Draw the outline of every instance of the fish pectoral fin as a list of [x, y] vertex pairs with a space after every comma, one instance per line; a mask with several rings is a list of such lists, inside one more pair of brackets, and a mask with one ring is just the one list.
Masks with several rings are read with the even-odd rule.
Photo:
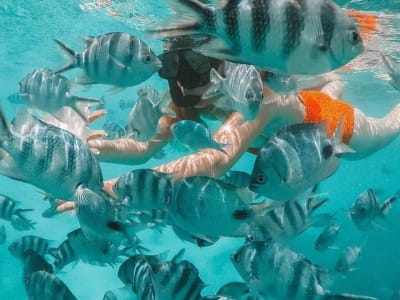
[[119, 67], [123, 69], [130, 70], [131, 70], [131, 67], [130, 66], [123, 63], [119, 60], [113, 56], [111, 54], [110, 57], [113, 63], [114, 63]]

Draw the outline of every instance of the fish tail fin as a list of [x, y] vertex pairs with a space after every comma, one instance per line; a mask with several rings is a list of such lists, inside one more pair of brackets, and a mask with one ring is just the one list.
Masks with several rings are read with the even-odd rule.
[[4, 113], [3, 109], [0, 106], [0, 143], [5, 140], [9, 139], [11, 136], [12, 135], [6, 119]]
[[377, 298], [373, 297], [359, 295], [349, 294], [343, 294], [327, 293], [321, 298], [324, 300], [378, 300]]
[[308, 197], [306, 204], [306, 208], [308, 213], [311, 214], [317, 209], [328, 201], [328, 199], [327, 198], [321, 199], [319, 199], [315, 197], [310, 197], [309, 199]]
[[80, 97], [76, 96], [73, 96], [72, 99], [71, 108], [76, 112], [87, 122], [89, 121], [89, 117], [85, 111], [87, 107], [88, 106], [92, 104], [97, 104], [102, 103], [102, 100], [97, 99]]
[[69, 59], [69, 62], [60, 68], [54, 71], [54, 74], [62, 73], [63, 72], [72, 69], [76, 67], [80, 67], [81, 63], [81, 55], [70, 48], [65, 44], [59, 40], [55, 39], [54, 41], [59, 45], [62, 51], [66, 54]]
[[213, 98], [222, 94], [222, 86], [223, 78], [213, 67], [210, 72], [210, 77], [211, 87], [205, 91], [205, 92], [201, 98], [207, 100]]
[[152, 37], [164, 38], [185, 35], [202, 33], [205, 29], [203, 24], [207, 24], [207, 18], [210, 14], [212, 9], [204, 4], [197, 0], [166, 0], [166, 1], [175, 13], [172, 17], [164, 21], [160, 22], [154, 27], [147, 29], [146, 33]]

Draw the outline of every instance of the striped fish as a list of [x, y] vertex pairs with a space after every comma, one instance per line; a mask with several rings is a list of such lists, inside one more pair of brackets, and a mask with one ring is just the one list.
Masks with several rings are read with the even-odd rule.
[[317, 238], [314, 244], [314, 248], [317, 250], [322, 251], [326, 250], [332, 246], [336, 240], [340, 231], [340, 225], [336, 224], [330, 224], [325, 228]]
[[149, 300], [158, 299], [156, 289], [156, 285], [154, 279], [153, 271], [150, 264], [147, 260], [145, 256], [139, 255], [140, 256], [135, 256], [136, 260], [133, 266], [131, 282], [132, 284], [132, 289], [136, 294], [138, 300]]
[[17, 202], [11, 198], [3, 194], [0, 194], [0, 218], [1, 218], [8, 221], [12, 221], [12, 217], [15, 216], [24, 217], [22, 213], [34, 210], [32, 209], [17, 208]]
[[207, 91], [203, 94], [202, 98], [211, 101], [213, 105], [227, 111], [236, 111], [241, 113], [246, 121], [253, 120], [258, 113], [263, 97], [263, 84], [260, 75], [255, 67], [253, 66], [242, 64], [237, 64], [229, 62], [225, 62], [225, 74], [226, 78], [222, 77], [215, 69], [211, 69], [210, 76], [211, 85]]
[[119, 201], [126, 206], [133, 209], [142, 211], [163, 210], [166, 203], [170, 200], [172, 188], [171, 178], [171, 174], [164, 173], [149, 169], [136, 169], [125, 173], [120, 176], [113, 186], [113, 191]]
[[0, 174], [32, 184], [57, 198], [71, 200], [78, 184], [84, 184], [95, 191], [101, 190], [103, 186], [103, 179], [100, 166], [95, 156], [81, 139], [71, 133], [45, 123], [35, 118], [26, 112], [22, 112], [15, 117], [12, 126], [8, 126], [2, 111], [0, 109], [0, 146], [2, 154], [2, 159], [0, 163]]
[[49, 245], [50, 241], [41, 237], [33, 235], [26, 235], [17, 239], [10, 244], [8, 248], [9, 252], [14, 256], [18, 258], [22, 258], [25, 251], [32, 250], [43, 256], [50, 253], [54, 250]]
[[297, 236], [306, 230], [321, 219], [326, 217], [326, 214], [318, 215], [313, 215], [316, 209], [317, 209], [326, 203], [327, 199], [321, 200], [311, 198], [303, 205], [300, 200], [295, 200], [283, 202], [273, 201], [267, 201], [263, 203], [252, 205], [252, 213], [249, 215], [254, 227], [254, 236], [256, 240], [272, 240], [278, 242], [284, 242]]
[[77, 53], [59, 40], [54, 40], [68, 56], [70, 60], [67, 64], [54, 72], [55, 74], [74, 68], [81, 68], [83, 72], [82, 76], [76, 80], [81, 84], [107, 84], [122, 88], [138, 85], [148, 79], [161, 68], [161, 62], [147, 44], [140, 39], [127, 33], [116, 32], [112, 32], [102, 35], [85, 37], [85, 48], [82, 53]]
[[189, 233], [194, 236], [205, 239], [208, 236], [215, 238], [222, 236], [247, 236], [250, 232], [250, 222], [249, 213], [251, 213], [249, 206], [241, 197], [240, 189], [235, 186], [220, 180], [204, 176], [194, 176], [176, 181], [173, 186], [171, 201], [166, 205], [171, 218], [172, 224]]
[[84, 98], [71, 95], [70, 91], [72, 87], [72, 83], [65, 77], [55, 73], [48, 69], [41, 68], [35, 70], [24, 77], [19, 83], [20, 91], [19, 90], [20, 96], [31, 109], [38, 109], [45, 112], [53, 113], [58, 111], [65, 106], [71, 107], [80, 117], [86, 121], [88, 121], [88, 116], [82, 105], [93, 105], [101, 102], [101, 100], [96, 99]]
[[60, 270], [67, 265], [72, 262], [77, 260], [78, 259], [78, 255], [77, 254], [72, 247], [69, 239], [67, 239], [61, 243], [51, 254], [55, 259], [53, 263], [56, 269], [56, 270]]
[[36, 271], [31, 274], [25, 278], [25, 288], [27, 292], [29, 299], [54, 300], [54, 299], [61, 300], [75, 300], [77, 299], [68, 288], [63, 281], [62, 281], [56, 276], [45, 271]]
[[327, 289], [327, 283], [329, 279], [328, 271], [313, 263], [304, 256], [289, 249], [280, 244], [269, 242], [260, 241], [256, 242], [247, 243], [241, 247], [231, 255], [231, 259], [235, 268], [250, 287], [250, 290], [266, 298], [270, 297], [278, 299], [305, 300], [305, 299], [342, 300], [358, 299], [359, 300], [372, 300], [377, 298], [347, 294], [339, 294], [333, 293]]
[[341, 67], [360, 54], [363, 50], [363, 42], [353, 19], [332, 1], [328, 0], [238, 0], [224, 1], [225, 5], [218, 7], [212, 7], [197, 0], [169, 0], [170, 5], [175, 14], [171, 18], [147, 30], [152, 36], [165, 38], [183, 35], [211, 35], [215, 37], [212, 41], [201, 46], [198, 50], [205, 55], [260, 67], [291, 74], [320, 74]]
[[34, 251], [30, 249], [25, 251], [22, 258], [23, 262], [23, 273], [24, 279], [31, 275], [33, 273], [37, 271], [45, 271], [52, 274], [54, 273], [53, 266], [53, 265], [48, 262], [43, 256]]
[[128, 136], [138, 141], [147, 141], [153, 138], [158, 132], [158, 124], [159, 120], [163, 115], [174, 118], [176, 117], [176, 113], [172, 109], [168, 107], [170, 100], [166, 97], [161, 97], [158, 92], [158, 91], [149, 86], [146, 86], [138, 89], [137, 93], [139, 97], [129, 114], [125, 127]]
[[33, 226], [37, 223], [30, 220], [23, 216], [15, 215], [14, 214], [11, 218], [11, 224], [14, 229], [19, 231], [23, 231], [28, 230], [35, 229], [35, 226]]
[[204, 149], [209, 148], [218, 150], [225, 153], [224, 147], [229, 145], [219, 143], [214, 140], [208, 128], [203, 124], [195, 121], [189, 120], [181, 120], [171, 125], [170, 128], [176, 142], [181, 145], [189, 151], [195, 152]]
[[306, 190], [317, 184], [322, 180], [332, 175], [337, 169], [339, 165], [339, 155], [343, 153], [354, 151], [341, 141], [342, 121], [338, 126], [334, 135], [329, 138], [327, 134], [327, 122], [321, 122], [319, 123], [305, 123], [295, 124], [283, 127], [268, 140], [257, 155], [253, 168], [249, 188], [252, 191], [275, 200], [284, 201], [298, 198], [304, 194]]

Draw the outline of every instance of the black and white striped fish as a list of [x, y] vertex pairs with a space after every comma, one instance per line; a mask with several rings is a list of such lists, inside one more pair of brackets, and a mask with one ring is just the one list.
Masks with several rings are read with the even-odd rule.
[[83, 69], [83, 75], [76, 81], [81, 84], [107, 84], [122, 88], [138, 85], [149, 78], [161, 68], [161, 62], [147, 44], [140, 39], [127, 33], [116, 32], [112, 32], [102, 35], [85, 37], [85, 48], [82, 53], [77, 53], [59, 40], [54, 40], [68, 56], [70, 60], [66, 65], [55, 71], [56, 74], [70, 69], [77, 68]]
[[139, 210], [150, 211], [154, 209], [158, 209], [160, 210], [164, 209], [171, 196], [172, 186], [172, 174], [164, 173], [151, 169], [136, 169], [125, 173], [120, 176], [113, 186], [113, 190], [118, 200], [124, 205], [133, 209]]
[[25, 217], [21, 214], [29, 211], [33, 211], [33, 209], [29, 209], [19, 208], [17, 206], [17, 202], [11, 198], [3, 194], [0, 194], [0, 218], [1, 218], [8, 221], [12, 221], [12, 217], [15, 216]]
[[77, 300], [77, 299], [63, 281], [53, 274], [49, 273], [45, 271], [36, 271], [31, 274], [25, 278], [24, 282], [28, 297], [30, 299], [53, 300], [53, 299], [66, 300]]
[[377, 222], [380, 218], [384, 218], [385, 216], [391, 209], [393, 204], [399, 197], [397, 194], [389, 198], [382, 203], [382, 205], [379, 203], [377, 194], [375, 190], [371, 189], [367, 189], [359, 195], [355, 201], [350, 208], [350, 216], [352, 220], [356, 226], [359, 230], [366, 230], [371, 229], [375, 227], [379, 227]]
[[34, 222], [23, 216], [17, 215], [13, 215], [11, 218], [11, 224], [14, 229], [19, 231], [23, 231], [28, 230], [35, 229], [35, 226], [36, 222]]
[[100, 166], [95, 156], [82, 140], [69, 132], [42, 122], [26, 112], [22, 112], [15, 117], [12, 126], [8, 126], [3, 113], [0, 109], [0, 147], [3, 153], [0, 165], [0, 174], [35, 185], [54, 197], [67, 200], [71, 200], [78, 184], [84, 184], [95, 191], [101, 190], [103, 186], [103, 179]]
[[304, 256], [289, 249], [280, 244], [273, 242], [258, 241], [245, 244], [231, 255], [231, 259], [236, 269], [248, 285], [251, 291], [266, 298], [300, 300], [310, 299], [337, 300], [341, 299], [344, 300], [356, 299], [361, 300], [372, 300], [377, 298], [347, 294], [339, 294], [333, 293], [327, 289], [329, 277], [328, 271], [313, 263]]
[[274, 201], [268, 201], [258, 204], [251, 205], [252, 213], [248, 215], [254, 226], [254, 238], [257, 240], [272, 240], [276, 242], [283, 242], [295, 237], [302, 233], [322, 218], [325, 218], [325, 215], [313, 215], [314, 212], [320, 207], [326, 203], [327, 199], [319, 200], [310, 197], [304, 205], [300, 200], [295, 200], [282, 202]]
[[211, 85], [207, 91], [203, 94], [202, 98], [211, 101], [213, 105], [222, 109], [225, 111], [236, 111], [241, 113], [246, 121], [253, 120], [258, 113], [261, 104], [263, 100], [263, 84], [260, 75], [254, 66], [242, 64], [237, 64], [229, 62], [225, 62], [225, 78], [220, 75], [215, 69], [211, 69], [210, 76]]
[[314, 248], [317, 250], [322, 251], [326, 250], [331, 247], [337, 239], [338, 235], [340, 231], [340, 225], [339, 225], [335, 223], [327, 226], [320, 234], [317, 238], [314, 244]]
[[50, 253], [54, 250], [50, 246], [50, 240], [38, 236], [32, 235], [25, 235], [15, 240], [9, 245], [8, 249], [11, 254], [16, 257], [21, 258], [23, 257], [24, 252], [28, 250], [32, 250], [43, 256]]
[[331, 175], [336, 171], [339, 165], [339, 155], [348, 152], [354, 152], [350, 147], [342, 142], [341, 137], [342, 121], [338, 126], [333, 136], [328, 136], [326, 122], [318, 123], [303, 123], [295, 124], [283, 127], [268, 140], [257, 155], [253, 168], [249, 188], [252, 191], [275, 200], [285, 201], [301, 197], [305, 191]]
[[174, 118], [176, 115], [175, 111], [168, 107], [170, 100], [166, 97], [161, 97], [158, 92], [158, 91], [149, 86], [146, 86], [138, 89], [137, 93], [139, 97], [129, 114], [126, 123], [125, 128], [127, 135], [138, 141], [147, 141], [153, 138], [158, 132], [159, 124], [159, 120], [163, 115]]
[[86, 121], [88, 121], [88, 112], [85, 111], [82, 104], [87, 104], [87, 105], [100, 103], [101, 100], [79, 97], [71, 95], [70, 91], [72, 87], [72, 83], [65, 77], [55, 73], [48, 69], [40, 68], [28, 74], [19, 83], [20, 91], [20, 96], [31, 109], [38, 109], [45, 112], [53, 113], [58, 111], [65, 106], [71, 107], [80, 117]]
[[220, 180], [204, 176], [193, 176], [176, 181], [173, 186], [173, 190], [171, 200], [167, 206], [171, 219], [172, 223], [178, 227], [195, 236], [202, 238], [206, 236], [216, 237], [223, 236], [245, 236], [250, 234], [250, 220], [249, 216], [250, 210], [248, 203], [241, 198], [240, 188]]
[[196, 0], [169, 0], [170, 6], [176, 14], [169, 19], [148, 30], [155, 37], [171, 37], [183, 35], [211, 35], [215, 37], [211, 42], [204, 44], [197, 50], [208, 56], [257, 66], [290, 74], [320, 74], [341, 67], [360, 54], [363, 50], [363, 44], [353, 19], [332, 1], [328, 0], [283, 0], [279, 1], [263, 0], [238, 0], [226, 1], [222, 7], [211, 7]]

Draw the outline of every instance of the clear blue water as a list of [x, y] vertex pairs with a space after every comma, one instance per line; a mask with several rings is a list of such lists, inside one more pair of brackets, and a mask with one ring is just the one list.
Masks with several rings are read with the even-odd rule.
[[[18, 82], [29, 72], [40, 67], [54, 68], [62, 64], [64, 60], [54, 42], [54, 38], [60, 39], [76, 49], [80, 49], [81, 37], [115, 31], [123, 31], [142, 37], [141, 29], [165, 15], [165, 7], [159, 0], [133, 1], [114, 1], [113, 9], [120, 11], [121, 16], [113, 17], [108, 13], [109, 8], [95, 10], [83, 10], [78, 6], [84, 2], [80, 0], [60, 1], [44, 1], [0, 0], [0, 101], [10, 121], [20, 106], [7, 102], [6, 97], [18, 90]], [[378, 188], [381, 201], [399, 191], [400, 138], [370, 157], [357, 161], [342, 161], [339, 170], [331, 177], [322, 182], [321, 190], [328, 193], [330, 201], [324, 209], [328, 211], [336, 211], [337, 217], [344, 225], [337, 244], [339, 248], [356, 243], [363, 243], [363, 251], [356, 269], [345, 277], [336, 279], [331, 290], [375, 296], [380, 299], [389, 299], [393, 290], [400, 287], [400, 203], [395, 204], [388, 216], [383, 229], [372, 231], [367, 234], [357, 231], [348, 216], [348, 209], [358, 194], [368, 188]], [[383, 69], [376, 55], [376, 49], [399, 57], [400, 6], [399, 1], [338, 1], [340, 5], [350, 8], [367, 10], [379, 16], [379, 30], [368, 43], [366, 54], [352, 64], [353, 70], [342, 74], [347, 81], [344, 99], [371, 116], [382, 117], [396, 105], [400, 98], [400, 92], [393, 89], [385, 79]], [[5, 224], [8, 236], [6, 244], [0, 246], [0, 299], [26, 299], [22, 278], [22, 264], [7, 251], [8, 245], [18, 237], [27, 234], [35, 234], [49, 239], [56, 245], [63, 241], [67, 233], [79, 225], [73, 213], [66, 213], [50, 219], [42, 218], [41, 214], [49, 205], [42, 200], [38, 188], [0, 176], [0, 192], [20, 201], [20, 206], [35, 209], [29, 216], [37, 223], [34, 230], [23, 232], [14, 230], [7, 221], [0, 220], [0, 225]], [[205, 294], [214, 293], [223, 283], [241, 279], [229, 261], [229, 255], [243, 242], [225, 237], [213, 246], [201, 249], [179, 240], [168, 230], [161, 232], [147, 230], [139, 233], [145, 247], [156, 253], [168, 249], [173, 253], [182, 248], [186, 248], [185, 258], [191, 261], [198, 267], [201, 278], [209, 285], [204, 289]], [[96, 266], [80, 262], [68, 266], [58, 275], [79, 299], [102, 299], [105, 291], [123, 286], [116, 276], [119, 267]], [[310, 229], [292, 242], [291, 247], [323, 266], [333, 268], [338, 252], [334, 250], [322, 253], [314, 251], [313, 244], [321, 229]], [[136, 98], [136, 86], [116, 95], [107, 95], [105, 87], [95, 86], [81, 93], [94, 97], [105, 96], [109, 117], [122, 121], [127, 117], [117, 107], [120, 98]], [[168, 155], [164, 160], [153, 159], [144, 165], [126, 166], [102, 163], [105, 179], [113, 178], [133, 168], [152, 167], [172, 158]], [[239, 170], [250, 171], [254, 157], [246, 154], [233, 168]], [[154, 76], [145, 83], [162, 91], [167, 84]], [[145, 40], [159, 54], [161, 43], [156, 40]], [[100, 128], [106, 117], [94, 123], [94, 127]]]

